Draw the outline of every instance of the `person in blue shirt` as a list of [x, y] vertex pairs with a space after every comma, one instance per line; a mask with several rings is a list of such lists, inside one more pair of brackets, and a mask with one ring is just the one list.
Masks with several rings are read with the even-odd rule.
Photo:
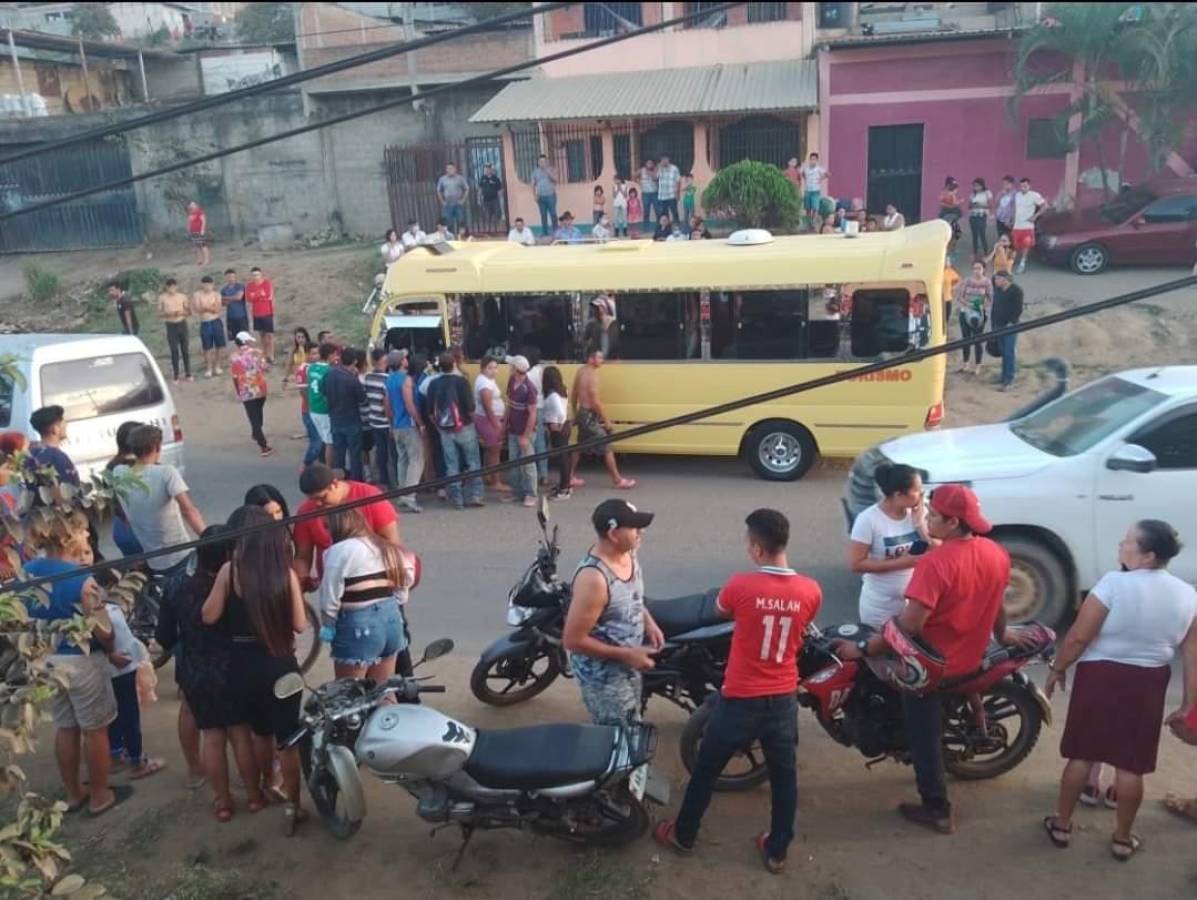
[[[30, 594], [24, 601], [32, 619], [56, 621], [99, 611], [101, 623], [94, 626], [88, 652], [62, 638], [48, 662], [54, 671], [67, 675], [70, 684], [52, 699], [51, 711], [56, 730], [55, 755], [66, 792], [69, 813], [87, 809], [91, 817], [103, 815], [133, 793], [128, 786], [108, 787], [111, 760], [107, 727], [117, 718], [117, 707], [110, 676], [108, 655], [113, 643], [113, 630], [102, 608], [102, 592], [92, 577], [80, 570], [79, 560], [91, 560], [87, 518], [79, 511], [71, 514], [64, 528], [60, 522], [31, 529], [33, 541], [47, 554], [25, 564], [25, 574], [32, 578], [79, 572], [45, 587], [50, 602], [44, 603], [44, 594]], [[81, 782], [80, 768], [85, 749], [89, 783], [87, 790]]]
[[561, 242], [575, 243], [582, 241], [582, 234], [574, 225], [574, 218], [570, 212], [566, 211], [559, 218], [559, 226], [554, 235], [554, 241]]
[[49, 466], [56, 470], [60, 483], [77, 485], [81, 482], [78, 471], [68, 455], [60, 447], [67, 437], [67, 426], [64, 407], [53, 405], [36, 409], [30, 417], [30, 425], [40, 435], [40, 441], [33, 443], [29, 449], [29, 465], [35, 470]]

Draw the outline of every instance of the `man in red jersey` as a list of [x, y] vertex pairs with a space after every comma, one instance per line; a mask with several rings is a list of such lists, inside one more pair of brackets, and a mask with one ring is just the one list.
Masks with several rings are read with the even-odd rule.
[[733, 575], [720, 591], [717, 603], [720, 613], [736, 622], [722, 689], [701, 743], [698, 758], [677, 819], [660, 823], [654, 833], [659, 842], [681, 853], [692, 852], [699, 825], [711, 799], [714, 784], [733, 754], [759, 739], [767, 764], [772, 794], [771, 828], [754, 839], [765, 866], [773, 875], [783, 872], [788, 847], [793, 838], [797, 801], [796, 755], [797, 735], [797, 657], [806, 628], [814, 619], [822, 603], [822, 592], [816, 581], [792, 571], [786, 557], [790, 523], [782, 513], [769, 509], [758, 509], [747, 517], [747, 551], [757, 570]]

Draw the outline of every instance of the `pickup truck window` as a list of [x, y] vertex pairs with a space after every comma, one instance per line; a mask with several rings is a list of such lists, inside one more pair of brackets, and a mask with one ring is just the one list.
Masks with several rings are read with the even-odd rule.
[[1100, 380], [1068, 394], [1011, 424], [1011, 432], [1032, 446], [1058, 457], [1073, 456], [1084, 452], [1165, 400], [1165, 395], [1121, 379], [1114, 377]]
[[1197, 469], [1197, 410], [1181, 416], [1172, 418], [1160, 425], [1150, 425], [1142, 432], [1131, 440], [1146, 448], [1156, 456], [1160, 469]]

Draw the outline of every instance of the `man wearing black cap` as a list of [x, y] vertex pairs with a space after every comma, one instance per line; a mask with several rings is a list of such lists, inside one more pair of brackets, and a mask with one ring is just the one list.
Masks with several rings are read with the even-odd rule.
[[[991, 635], [1004, 644], [1018, 644], [1017, 635], [1007, 631], [1002, 599], [1010, 576], [1010, 558], [997, 542], [981, 536], [992, 530], [973, 491], [965, 485], [949, 484], [936, 488], [931, 495], [927, 523], [928, 536], [942, 542], [919, 559], [905, 592], [907, 602], [896, 622], [906, 634], [930, 644], [945, 661], [944, 679], [965, 675], [979, 668]], [[905, 818], [946, 835], [955, 832], [955, 822], [947, 791], [943, 759], [943, 725], [942, 694], [932, 691], [924, 695], [902, 694], [905, 723], [921, 804], [901, 803], [897, 809]], [[890, 648], [883, 635], [876, 635], [861, 647], [851, 641], [837, 641], [837, 655], [844, 659], [886, 655]]]
[[595, 724], [624, 725], [640, 720], [641, 672], [655, 667], [653, 657], [664, 644], [664, 635], [644, 605], [643, 577], [636, 554], [641, 542], [642, 532], [653, 521], [653, 513], [641, 512], [624, 500], [611, 499], [598, 505], [591, 516], [598, 539], [574, 573], [572, 597], [563, 634], [564, 647], [571, 653], [571, 665], [584, 702]]

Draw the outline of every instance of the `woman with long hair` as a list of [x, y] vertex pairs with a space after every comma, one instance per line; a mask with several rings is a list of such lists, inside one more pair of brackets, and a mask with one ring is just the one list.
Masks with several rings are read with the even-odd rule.
[[[123, 555], [127, 556], [143, 552], [143, 548], [133, 531], [118, 500], [113, 506], [113, 541]], [[104, 466], [109, 473], [119, 465], [133, 466], [137, 461], [130, 448], [129, 441], [133, 431], [144, 423], [134, 421], [126, 421], [119, 426], [116, 433], [117, 454]]]
[[[483, 468], [497, 465], [500, 460], [506, 433], [506, 404], [503, 393], [499, 388], [495, 379], [498, 369], [498, 359], [488, 355], [483, 357], [474, 385], [476, 411], [475, 416], [475, 425], [484, 457]], [[503, 495], [512, 495], [512, 490], [500, 478], [498, 474], [493, 474], [484, 479], [488, 488]]]
[[307, 362], [308, 352], [313, 343], [307, 328], [300, 326], [293, 329], [293, 345], [287, 359], [287, 365], [283, 380], [284, 386], [292, 380], [299, 368]]
[[[265, 527], [274, 521], [268, 512], [258, 506], [245, 506], [235, 511], [228, 524], [231, 531], [257, 527], [236, 540], [230, 561], [224, 564], [202, 609], [202, 621], [209, 626], [219, 623], [229, 633], [232, 649], [226, 700], [253, 731], [254, 753], [253, 770], [247, 784], [251, 802], [264, 802], [263, 788], [268, 784], [276, 745], [298, 729], [301, 697], [275, 698], [274, 683], [285, 674], [298, 671], [294, 638], [307, 627], [301, 584], [292, 567], [294, 554], [291, 537], [284, 527]], [[300, 768], [297, 748], [278, 750], [286, 803], [286, 834], [293, 834], [298, 823], [307, 817], [300, 804]]]
[[[549, 366], [544, 369], [543, 378], [544, 399], [543, 418], [548, 431], [549, 447], [555, 450], [568, 446], [572, 427], [568, 419], [567, 391], [562, 374], [556, 366]], [[571, 495], [571, 484], [574, 462], [574, 454], [562, 453], [556, 459], [560, 474], [558, 486], [550, 496], [554, 500], [568, 500]]]
[[276, 522], [290, 516], [289, 508], [286, 500], [278, 488], [270, 484], [259, 484], [250, 488], [246, 493], [244, 500], [244, 505], [263, 508]]
[[319, 594], [322, 639], [330, 644], [336, 678], [369, 678], [379, 683], [395, 674], [397, 655], [408, 646], [402, 607], [415, 580], [415, 558], [396, 545], [375, 534], [360, 511], [352, 508], [327, 516], [332, 544], [323, 557], [324, 571]]

